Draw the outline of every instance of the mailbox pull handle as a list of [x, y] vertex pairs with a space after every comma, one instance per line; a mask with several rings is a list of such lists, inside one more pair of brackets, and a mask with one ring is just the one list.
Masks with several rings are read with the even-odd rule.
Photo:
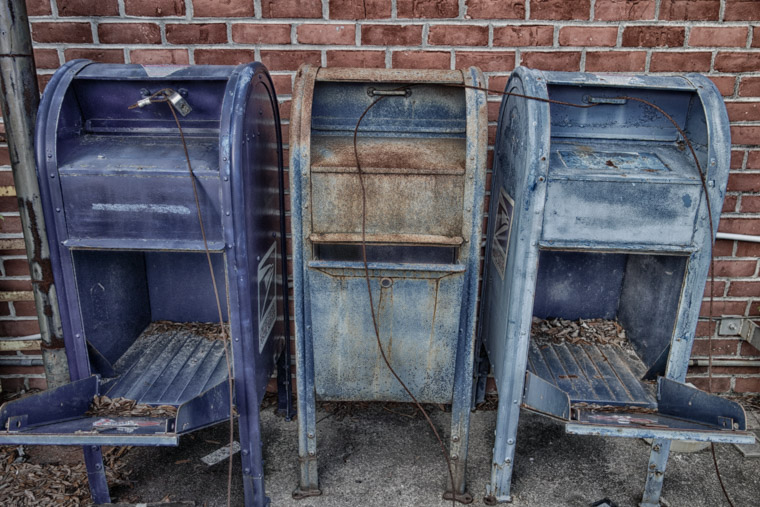
[[627, 99], [622, 98], [600, 97], [595, 97], [587, 95], [583, 97], [583, 103], [598, 104], [603, 104], [622, 105], [627, 103]]
[[409, 97], [412, 93], [411, 88], [408, 87], [403, 89], [379, 90], [373, 87], [369, 87], [367, 90], [367, 94], [371, 97], [380, 96], [400, 96]]

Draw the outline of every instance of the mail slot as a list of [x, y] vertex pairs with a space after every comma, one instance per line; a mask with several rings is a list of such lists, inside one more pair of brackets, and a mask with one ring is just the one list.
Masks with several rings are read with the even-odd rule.
[[[449, 451], [454, 458], [455, 494], [465, 494], [465, 471], [474, 343], [487, 136], [485, 94], [461, 85], [479, 86], [484, 79], [475, 68], [459, 71], [429, 71], [334, 69], [303, 66], [296, 76], [291, 130], [290, 173], [293, 220], [295, 327], [298, 370], [298, 397], [301, 473], [297, 496], [318, 494], [315, 400], [346, 401], [412, 401], [382, 360], [373, 323], [362, 252], [363, 222], [369, 280], [381, 344], [394, 370], [420, 402], [452, 404], [452, 435]], [[363, 172], [364, 195], [356, 161], [358, 154]], [[363, 217], [362, 199], [366, 197], [366, 212]], [[356, 152], [353, 140], [357, 128]]]
[[[237, 409], [246, 505], [268, 505], [264, 490], [259, 408], [270, 376], [278, 365], [279, 407], [290, 416], [286, 271], [282, 266], [284, 243], [282, 144], [276, 95], [267, 70], [258, 63], [236, 66], [157, 66], [97, 64], [77, 59], [58, 70], [45, 90], [38, 117], [36, 140], [38, 174], [51, 248], [51, 257], [72, 383], [2, 406], [0, 444], [83, 445], [93, 501], [110, 503], [100, 445], [177, 446], [182, 435], [231, 418], [229, 382], [234, 379], [234, 404]], [[228, 364], [211, 273], [215, 278], [231, 356]], [[109, 399], [140, 407], [138, 415], [117, 410]], [[151, 102], [151, 98], [171, 100], [177, 121], [167, 103]], [[177, 122], [186, 141], [187, 156]]]
[[[744, 411], [737, 403], [700, 391], [684, 383], [702, 301], [714, 238], [726, 188], [730, 151], [728, 119], [720, 94], [709, 79], [695, 74], [682, 77], [601, 76], [577, 73], [543, 72], [520, 67], [511, 76], [505, 91], [559, 102], [542, 102], [509, 95], [502, 100], [497, 133], [481, 309], [481, 340], [493, 370], [499, 394], [499, 407], [491, 479], [487, 494], [492, 501], [509, 501], [520, 407], [563, 421], [568, 433], [654, 438], [641, 506], [657, 506], [672, 438], [719, 442], [749, 442]], [[680, 128], [691, 143], [704, 173], [714, 228], [710, 230], [706, 198], [699, 171]], [[477, 371], [488, 373], [488, 367], [482, 363]]]

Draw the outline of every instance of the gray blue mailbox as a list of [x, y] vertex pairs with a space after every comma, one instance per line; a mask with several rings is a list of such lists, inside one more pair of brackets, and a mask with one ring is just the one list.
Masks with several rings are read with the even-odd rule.
[[480, 86], [484, 79], [476, 68], [459, 71], [428, 71], [318, 68], [304, 65], [296, 75], [290, 133], [290, 180], [291, 184], [296, 351], [297, 357], [300, 478], [296, 496], [320, 494], [317, 473], [316, 400], [349, 401], [411, 401], [384, 363], [375, 336], [361, 250], [362, 232], [362, 192], [353, 145], [354, 131], [362, 114], [367, 112], [358, 128], [357, 147], [366, 186], [366, 234], [368, 269], [381, 343], [393, 368], [421, 403], [452, 403], [450, 454], [457, 496], [465, 494], [465, 476], [485, 177], [487, 126], [485, 93], [460, 86]]
[[[100, 445], [174, 446], [183, 434], [227, 420], [231, 415], [225, 354], [209, 266], [211, 261], [228, 330], [239, 430], [246, 504], [261, 507], [268, 504], [264, 489], [259, 409], [266, 385], [279, 359], [278, 382], [281, 408], [289, 414], [289, 352], [287, 348], [287, 282], [284, 266], [283, 169], [278, 104], [268, 71], [259, 63], [237, 66], [174, 66], [106, 65], [76, 59], [58, 70], [45, 90], [38, 117], [36, 140], [38, 173], [50, 244], [52, 264], [72, 382], [62, 387], [4, 405], [0, 410], [0, 444], [83, 445], [93, 501], [110, 503]], [[94, 400], [101, 395], [129, 400], [165, 411], [162, 416], [98, 415]], [[197, 201], [178, 128], [168, 104], [146, 101], [155, 92], [175, 102], [197, 188]], [[207, 248], [202, 235], [197, 213], [203, 217]], [[144, 107], [129, 108], [141, 100]]]
[[[688, 386], [684, 383], [703, 296], [711, 252], [727, 182], [730, 151], [728, 119], [720, 95], [709, 79], [695, 74], [684, 77], [633, 77], [535, 71], [520, 67], [513, 72], [505, 91], [591, 107], [579, 108], [507, 95], [502, 101], [496, 143], [483, 285], [480, 336], [493, 370], [499, 394], [499, 408], [488, 501], [509, 501], [520, 407], [563, 421], [568, 433], [609, 436], [654, 438], [641, 506], [657, 506], [672, 438], [720, 442], [751, 442], [745, 431], [745, 414], [740, 405]], [[714, 223], [711, 231], [701, 177], [686, 142], [666, 116], [641, 100], [655, 104], [673, 118], [692, 143], [703, 171]]]

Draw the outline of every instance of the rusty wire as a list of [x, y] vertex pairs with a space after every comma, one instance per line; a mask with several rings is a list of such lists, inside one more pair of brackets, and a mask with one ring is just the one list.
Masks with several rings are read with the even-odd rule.
[[[353, 134], [353, 146], [362, 195], [362, 225], [361, 244], [363, 264], [372, 320], [377, 344], [383, 360], [388, 369], [417, 406], [424, 416], [436, 437], [446, 460], [452, 487], [452, 504], [456, 498], [456, 494], [451, 463], [444, 443], [427, 413], [395, 371], [387, 358], [379, 337], [379, 330], [375, 313], [366, 250], [366, 190], [358, 152], [357, 137], [361, 122], [368, 112], [386, 96], [382, 95], [369, 104], [357, 120]], [[712, 334], [715, 271], [713, 246], [715, 239], [713, 235], [714, 225], [710, 198], [707, 187], [706, 177], [692, 144], [685, 132], [669, 114], [657, 105], [644, 99], [625, 95], [613, 98], [636, 101], [652, 108], [668, 120], [682, 137], [690, 152], [698, 171], [708, 213], [711, 248], [710, 253], [710, 292], [708, 312], [708, 391], [712, 392]], [[458, 88], [470, 89], [503, 96], [511, 96], [545, 103], [585, 109], [603, 105], [602, 103], [580, 104], [513, 92], [489, 89], [485, 87], [460, 83], [448, 83], [442, 85]], [[711, 442], [711, 447], [715, 471], [725, 498], [731, 507], [734, 507], [722, 479], [715, 452], [715, 445]], [[412, 82], [393, 90], [398, 90], [421, 85]]]
[[[203, 220], [202, 215], [195, 175], [193, 171], [186, 140], [179, 118], [173, 105], [169, 98], [172, 94], [178, 93], [170, 88], [164, 88], [148, 96], [151, 103], [166, 103], [176, 123], [182, 144], [193, 191], [199, 225], [212, 284], [219, 321], [220, 334], [223, 345], [227, 370], [230, 411], [229, 418], [229, 445], [231, 451], [234, 441], [234, 415], [235, 411], [232, 370], [228, 345], [230, 341], [224, 321], [220, 297]], [[231, 507], [232, 469], [233, 461], [231, 452], [228, 466], [227, 489], [227, 507]], [[136, 103], [128, 107], [132, 109], [140, 106]]]

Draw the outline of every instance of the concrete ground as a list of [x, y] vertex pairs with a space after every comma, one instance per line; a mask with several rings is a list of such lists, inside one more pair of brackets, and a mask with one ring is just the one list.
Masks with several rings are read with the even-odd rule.
[[[437, 443], [422, 417], [407, 417], [413, 410], [412, 406], [394, 405], [391, 413], [380, 404], [363, 404], [342, 417], [322, 411], [318, 418], [319, 469], [323, 496], [296, 501], [290, 497], [298, 478], [297, 421], [286, 422], [269, 408], [262, 412], [267, 493], [275, 506], [319, 507], [358, 506], [450, 506], [440, 498], [447, 482], [446, 466]], [[542, 417], [523, 412], [520, 423], [513, 488], [513, 506], [586, 507], [606, 497], [621, 507], [636, 505], [643, 490], [649, 446], [639, 439], [565, 435], [564, 427]], [[112, 487], [113, 502], [158, 502], [162, 500], [193, 501], [198, 505], [226, 506], [227, 461], [208, 468], [199, 459], [220, 447], [227, 439], [227, 427], [221, 425], [187, 436], [178, 448], [135, 448], [122, 458], [131, 470], [132, 487]], [[726, 506], [715, 474], [709, 449], [694, 454], [671, 454], [663, 490], [664, 506]], [[718, 445], [717, 454], [724, 481], [736, 507], [758, 505], [760, 497], [760, 459], [745, 458], [733, 445]], [[468, 471], [469, 488], [475, 499], [474, 505], [482, 505], [489, 475], [496, 411], [479, 411], [472, 414]], [[231, 505], [243, 505], [239, 455], [235, 457]], [[431, 416], [441, 432], [448, 435], [449, 414], [434, 408]]]

